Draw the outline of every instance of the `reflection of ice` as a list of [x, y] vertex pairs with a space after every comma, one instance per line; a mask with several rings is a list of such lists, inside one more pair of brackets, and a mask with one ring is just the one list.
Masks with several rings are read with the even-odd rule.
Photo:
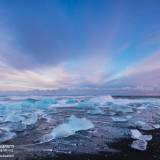
[[53, 139], [58, 138], [67, 137], [71, 135], [75, 134], [76, 131], [85, 130], [87, 130], [93, 128], [94, 126], [92, 122], [85, 118], [78, 118], [72, 115], [69, 119], [68, 122], [61, 124], [52, 130], [52, 132], [48, 134], [43, 136], [40, 141], [43, 143], [43, 142], [47, 142], [52, 140]]

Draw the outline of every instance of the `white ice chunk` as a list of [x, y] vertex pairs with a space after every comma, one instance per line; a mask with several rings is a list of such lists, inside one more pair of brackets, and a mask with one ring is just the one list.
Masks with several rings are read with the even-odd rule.
[[85, 130], [86, 130], [90, 129], [94, 127], [94, 124], [92, 122], [85, 118], [78, 118], [72, 115], [69, 119], [67, 123], [65, 123], [61, 124], [52, 130], [52, 132], [43, 136], [40, 141], [42, 142], [40, 143], [51, 141], [53, 139], [58, 138], [67, 137], [71, 135], [75, 134], [76, 131]]
[[132, 129], [131, 132], [131, 137], [134, 139], [138, 139], [142, 136], [141, 132], [136, 129]]
[[112, 117], [112, 120], [116, 122], [126, 122], [127, 120], [127, 119], [119, 117]]
[[129, 115], [126, 116], [127, 119], [130, 119], [134, 116]]
[[136, 129], [132, 129], [131, 132], [131, 137], [134, 139], [142, 140], [146, 141], [150, 141], [152, 139], [152, 135], [144, 135], [139, 131]]
[[159, 129], [160, 127], [160, 125], [159, 124], [155, 124], [152, 126], [156, 129]]
[[154, 128], [150, 125], [145, 122], [141, 121], [136, 121], [135, 124], [136, 126], [143, 130], [153, 130]]
[[131, 147], [138, 150], [142, 151], [146, 150], [147, 146], [147, 141], [141, 140], [136, 140], [132, 142]]

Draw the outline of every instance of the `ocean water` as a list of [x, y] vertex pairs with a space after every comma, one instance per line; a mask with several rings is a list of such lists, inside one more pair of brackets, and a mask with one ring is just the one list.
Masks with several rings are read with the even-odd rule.
[[[0, 143], [2, 144], [10, 141], [17, 146], [42, 145], [49, 143], [51, 147], [54, 141], [55, 150], [74, 150], [82, 152], [92, 152], [101, 151], [109, 149], [108, 144], [123, 138], [132, 138], [133, 140], [131, 147], [136, 148], [139, 143], [146, 138], [145, 131], [152, 130], [160, 128], [160, 99], [152, 97], [113, 97], [109, 95], [104, 96], [26, 96], [10, 96], [0, 97]], [[146, 140], [144, 148], [140, 148], [140, 150], [145, 149], [148, 140]], [[148, 135], [151, 141], [152, 135]], [[138, 137], [134, 141], [134, 137]]]

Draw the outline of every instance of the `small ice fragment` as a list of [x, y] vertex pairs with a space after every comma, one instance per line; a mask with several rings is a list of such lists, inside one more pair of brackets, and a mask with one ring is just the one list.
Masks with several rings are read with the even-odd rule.
[[147, 108], [144, 106], [140, 106], [142, 107], [139, 107], [136, 109], [143, 110]]
[[127, 119], [131, 119], [133, 117], [131, 115], [127, 115], [126, 117]]
[[119, 117], [112, 117], [112, 120], [116, 122], [126, 122], [127, 120], [127, 119]]
[[152, 135], [142, 135], [142, 137], [141, 135], [139, 139], [141, 140], [148, 141], [152, 140]]
[[146, 141], [150, 141], [152, 139], [152, 135], [144, 135], [139, 131], [136, 129], [132, 129], [131, 132], [131, 137], [134, 139], [142, 140]]
[[142, 121], [136, 121], [135, 124], [136, 126], [141, 127], [145, 125], [146, 125], [146, 123]]
[[136, 140], [132, 142], [131, 147], [138, 150], [143, 151], [145, 151], [147, 147], [147, 141], [141, 140]]
[[152, 126], [156, 129], [159, 129], [160, 127], [160, 125], [159, 124], [155, 124]]
[[134, 139], [138, 139], [142, 136], [141, 132], [136, 129], [131, 129], [131, 137]]
[[136, 126], [143, 130], [153, 130], [154, 128], [150, 125], [145, 122], [141, 121], [136, 121], [135, 124]]
[[95, 109], [91, 110], [90, 110], [86, 113], [94, 115], [99, 114], [104, 114], [104, 111], [103, 111], [99, 108], [96, 107]]

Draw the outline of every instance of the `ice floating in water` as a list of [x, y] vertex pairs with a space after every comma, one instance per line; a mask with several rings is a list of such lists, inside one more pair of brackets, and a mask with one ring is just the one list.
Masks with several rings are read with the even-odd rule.
[[112, 120], [116, 122], [126, 122], [127, 120], [127, 119], [119, 117], [112, 117]]
[[4, 129], [0, 129], [0, 143], [2, 143], [11, 139], [15, 137], [16, 135], [16, 134], [12, 132], [8, 132], [10, 131]]
[[60, 124], [60, 125], [53, 129], [52, 132], [48, 134], [43, 136], [40, 141], [41, 143], [46, 142], [48, 142], [54, 139], [58, 138], [67, 137], [71, 135], [75, 134], [75, 132], [82, 130], [86, 130], [90, 129], [94, 127], [94, 124], [92, 122], [85, 118], [78, 118], [72, 115], [69, 119], [67, 123]]
[[142, 151], [146, 150], [148, 142], [147, 144], [147, 141], [141, 140], [136, 140], [132, 142], [131, 147], [138, 150]]

